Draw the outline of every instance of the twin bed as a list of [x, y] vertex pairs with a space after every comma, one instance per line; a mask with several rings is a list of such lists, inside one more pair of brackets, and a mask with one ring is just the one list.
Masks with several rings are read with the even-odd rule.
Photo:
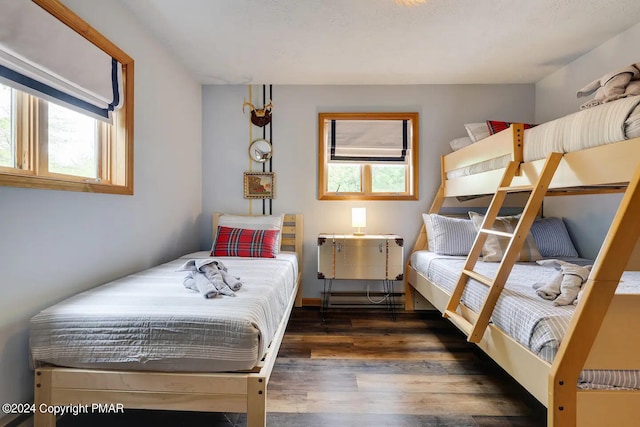
[[[228, 412], [246, 412], [248, 426], [265, 426], [267, 386], [292, 308], [301, 303], [300, 281], [301, 273], [298, 261], [302, 259], [302, 215], [285, 215], [281, 217], [240, 217], [216, 214], [213, 218], [214, 239], [219, 222], [236, 231], [255, 228], [270, 231], [252, 234], [251, 250], [256, 250], [256, 236], [275, 235], [282, 251], [275, 249], [272, 257], [216, 256], [233, 276], [240, 277], [243, 286], [235, 292], [235, 296], [221, 295], [207, 300], [200, 292], [183, 287], [186, 271], [176, 271], [188, 261], [210, 259], [210, 252], [198, 252], [84, 292], [40, 312], [31, 321], [30, 349], [35, 371], [35, 407], [61, 405], [121, 404], [125, 408]], [[56, 425], [55, 415], [36, 410], [35, 427]], [[226, 241], [223, 249], [228, 251], [233, 242]]]
[[[516, 162], [521, 173], [513, 179], [513, 187], [534, 184], [542, 172], [546, 156], [553, 152], [563, 153], [548, 190], [564, 194], [626, 191], [596, 261], [561, 257], [574, 254], [550, 253], [551, 258], [560, 258], [579, 264], [594, 264], [577, 305], [558, 306], [537, 296], [533, 285], [549, 279], [556, 271], [532, 262], [515, 264], [492, 312], [490, 322], [476, 344], [481, 348], [547, 407], [549, 426], [569, 426], [638, 425], [640, 421], [637, 406], [640, 400], [640, 275], [633, 271], [638, 261], [634, 251], [639, 234], [640, 197], [638, 164], [640, 160], [640, 97], [630, 97], [579, 112], [563, 118], [528, 129], [519, 123], [442, 158], [442, 182], [428, 215], [437, 215], [446, 197], [495, 194], [508, 162]], [[451, 295], [465, 265], [466, 254], [452, 254], [428, 247], [434, 241], [423, 224], [407, 267], [407, 309], [414, 309], [418, 293], [444, 314], [450, 309]], [[487, 299], [488, 287], [470, 276], [455, 314], [472, 324], [477, 321], [479, 312]], [[490, 278], [498, 267], [497, 263], [478, 261], [475, 271]], [[451, 225], [442, 229], [451, 242], [460, 242], [459, 228]], [[469, 331], [452, 318], [453, 322], [473, 341]]]

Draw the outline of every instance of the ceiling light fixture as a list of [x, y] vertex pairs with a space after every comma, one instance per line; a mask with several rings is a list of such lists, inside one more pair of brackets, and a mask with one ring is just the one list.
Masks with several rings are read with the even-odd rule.
[[426, 3], [427, 0], [396, 0], [394, 1], [398, 4], [408, 6], [406, 7], [416, 6], [421, 4]]

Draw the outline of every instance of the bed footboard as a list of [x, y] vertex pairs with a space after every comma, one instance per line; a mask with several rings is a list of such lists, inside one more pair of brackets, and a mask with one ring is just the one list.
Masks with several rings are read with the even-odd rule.
[[145, 372], [107, 371], [47, 367], [36, 370], [35, 427], [52, 427], [56, 425], [55, 413], [75, 411], [79, 413], [96, 413], [100, 411], [111, 413], [123, 412], [127, 409], [177, 410], [209, 412], [247, 412], [249, 426], [266, 426], [266, 390], [267, 378], [260, 374], [224, 373], [214, 374]]

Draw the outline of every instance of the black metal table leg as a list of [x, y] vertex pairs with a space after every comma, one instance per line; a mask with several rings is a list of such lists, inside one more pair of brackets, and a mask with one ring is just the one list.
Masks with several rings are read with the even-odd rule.
[[[323, 288], [323, 292], [321, 300], [321, 316], [323, 324], [326, 320], [326, 314], [329, 304], [332, 285], [332, 279], [324, 279]], [[327, 289], [327, 283], [328, 285], [328, 292]]]

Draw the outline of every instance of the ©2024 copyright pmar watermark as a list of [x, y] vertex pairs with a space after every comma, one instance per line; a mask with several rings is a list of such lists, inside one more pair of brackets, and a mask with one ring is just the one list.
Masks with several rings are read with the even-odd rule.
[[51, 405], [44, 403], [37, 405], [34, 403], [4, 403], [2, 406], [2, 412], [6, 414], [35, 414], [36, 412], [60, 416], [69, 414], [75, 416], [82, 414], [89, 414], [94, 413], [107, 414], [124, 413], [124, 405], [120, 403], [97, 403], [69, 405]]

